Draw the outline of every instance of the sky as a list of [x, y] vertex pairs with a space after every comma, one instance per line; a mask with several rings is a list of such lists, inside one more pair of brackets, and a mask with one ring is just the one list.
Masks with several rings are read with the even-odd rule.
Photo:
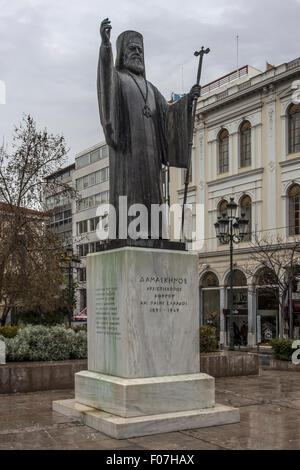
[[204, 58], [202, 85], [218, 78], [236, 69], [237, 63], [236, 35], [239, 35], [239, 66], [250, 65], [264, 71], [267, 60], [274, 66], [300, 57], [300, 0], [127, 0], [0, 0], [0, 81], [4, 81], [6, 86], [6, 104], [0, 104], [0, 142], [10, 143], [14, 126], [20, 122], [22, 115], [30, 113], [36, 121], [39, 128], [47, 127], [50, 132], [64, 135], [69, 149], [68, 163], [72, 162], [77, 153], [103, 140], [103, 133], [99, 120], [96, 87], [97, 62], [100, 43], [99, 27], [103, 18], [110, 18], [112, 27], [111, 39], [114, 50], [116, 38], [124, 30], [132, 29], [141, 32], [144, 36], [146, 71], [148, 79], [169, 99], [172, 91], [180, 93], [187, 92], [196, 81], [198, 62], [193, 53], [203, 46], [211, 48], [210, 54]]

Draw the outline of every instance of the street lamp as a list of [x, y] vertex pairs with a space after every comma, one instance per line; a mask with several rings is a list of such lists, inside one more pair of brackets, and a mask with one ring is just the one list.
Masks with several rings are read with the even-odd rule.
[[230, 244], [230, 279], [229, 302], [230, 315], [229, 320], [229, 330], [230, 342], [229, 349], [234, 352], [234, 343], [233, 320], [233, 248], [234, 244], [239, 244], [244, 238], [247, 233], [247, 229], [249, 222], [243, 213], [241, 217], [237, 217], [237, 209], [238, 207], [233, 198], [231, 198], [227, 206], [227, 212], [222, 214], [215, 224], [216, 235], [222, 245]]

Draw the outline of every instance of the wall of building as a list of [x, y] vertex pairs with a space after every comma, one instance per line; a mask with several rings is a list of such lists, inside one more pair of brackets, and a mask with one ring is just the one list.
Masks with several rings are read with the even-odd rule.
[[[78, 286], [76, 294], [77, 304], [75, 313], [77, 314], [86, 307], [86, 254], [82, 255], [82, 249], [90, 253], [96, 251], [99, 240], [96, 233], [95, 227], [91, 227], [91, 219], [97, 218], [97, 206], [84, 208], [79, 200], [72, 202], [73, 223], [72, 221], [73, 239], [73, 251], [79, 255], [80, 263], [77, 273], [77, 284]], [[108, 198], [109, 184], [109, 173], [107, 170], [106, 180], [92, 184], [87, 183], [87, 187], [78, 186], [78, 180], [85, 177], [87, 181], [90, 175], [109, 168], [109, 151], [105, 141], [98, 144], [83, 151], [75, 157], [75, 169], [72, 178], [72, 184], [78, 191], [79, 195], [82, 200], [101, 194], [105, 194]], [[100, 152], [100, 156], [99, 160], [93, 162], [89, 158], [89, 163], [80, 168], [79, 159], [88, 155], [95, 155], [95, 152]], [[87, 220], [87, 230], [82, 233], [79, 232], [79, 223]], [[84, 248], [79, 247], [84, 246]]]
[[[214, 225], [219, 214], [218, 209], [220, 202], [234, 197], [238, 205], [244, 195], [250, 196], [252, 203], [251, 242], [241, 243], [235, 250], [234, 260], [236, 267], [243, 270], [249, 259], [249, 251], [255, 242], [256, 236], [262, 237], [268, 234], [274, 237], [282, 234], [287, 242], [293, 239], [289, 237], [288, 191], [293, 183], [300, 183], [300, 153], [288, 154], [288, 118], [287, 111], [292, 101], [294, 81], [300, 78], [300, 58], [287, 64], [283, 64], [264, 73], [248, 68], [247, 74], [203, 95], [198, 102], [192, 161], [192, 178], [188, 193], [188, 203], [197, 204], [204, 204], [205, 215], [204, 222], [204, 244], [199, 256], [199, 284], [201, 293], [201, 282], [206, 272], [214, 272], [219, 279], [220, 325], [220, 342], [227, 343], [224, 312], [227, 306], [227, 295], [226, 278], [229, 266], [229, 255], [228, 246], [221, 245], [216, 236]], [[257, 339], [256, 322], [258, 295], [252, 280], [247, 278], [248, 314], [248, 345], [255, 346]], [[239, 161], [240, 147], [240, 126], [245, 120], [251, 123], [251, 166], [242, 169]], [[219, 134], [224, 127], [229, 133], [229, 171], [225, 174], [220, 174], [218, 168]], [[171, 169], [171, 203], [183, 201], [183, 185], [182, 170]], [[203, 323], [203, 304], [200, 303], [200, 316]], [[277, 329], [281, 326], [277, 318]]]

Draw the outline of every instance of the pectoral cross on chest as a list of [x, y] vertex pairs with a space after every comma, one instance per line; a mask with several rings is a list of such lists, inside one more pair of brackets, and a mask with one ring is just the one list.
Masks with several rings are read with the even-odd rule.
[[150, 108], [148, 104], [148, 99], [149, 93], [148, 84], [145, 78], [143, 76], [141, 81], [141, 79], [134, 76], [133, 74], [129, 73], [137, 87], [143, 99], [144, 103], [143, 111], [142, 111], [144, 116], [148, 118], [152, 117], [151, 109]]

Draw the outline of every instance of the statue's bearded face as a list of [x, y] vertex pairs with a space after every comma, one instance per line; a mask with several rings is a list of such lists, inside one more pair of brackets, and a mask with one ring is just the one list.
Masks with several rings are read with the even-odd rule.
[[143, 49], [141, 45], [137, 43], [129, 43], [125, 50], [124, 55], [124, 67], [130, 71], [136, 74], [142, 75], [144, 72]]

